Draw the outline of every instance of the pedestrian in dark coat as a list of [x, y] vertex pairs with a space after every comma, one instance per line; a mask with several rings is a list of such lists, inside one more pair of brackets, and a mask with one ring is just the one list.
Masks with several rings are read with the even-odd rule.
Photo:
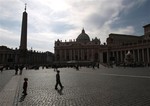
[[28, 78], [24, 78], [23, 88], [23, 92], [21, 92], [25, 95], [27, 95], [27, 90], [28, 84], [27, 80], [28, 82]]
[[20, 73], [18, 74], [22, 75], [22, 73], [24, 66], [22, 65], [20, 65], [19, 70], [20, 68]]
[[18, 73], [18, 65], [15, 65], [15, 75], [19, 74]]
[[56, 78], [56, 82], [55, 89], [57, 90], [58, 89], [57, 86], [59, 85], [61, 88], [62, 90], [64, 86], [62, 86], [60, 79], [60, 73], [59, 75], [60, 71], [58, 69], [57, 71]]

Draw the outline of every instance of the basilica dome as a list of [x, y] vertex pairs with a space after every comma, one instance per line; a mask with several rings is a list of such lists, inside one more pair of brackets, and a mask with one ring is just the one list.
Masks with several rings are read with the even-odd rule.
[[83, 29], [81, 34], [77, 37], [76, 41], [79, 42], [89, 42], [90, 40], [89, 36], [85, 33], [84, 29]]

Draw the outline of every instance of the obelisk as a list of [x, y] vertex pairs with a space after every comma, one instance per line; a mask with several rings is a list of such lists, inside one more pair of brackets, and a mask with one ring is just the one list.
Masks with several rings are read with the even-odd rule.
[[23, 12], [22, 21], [21, 34], [20, 47], [19, 46], [20, 54], [20, 58], [19, 61], [20, 59], [20, 64], [26, 64], [27, 49], [27, 21], [28, 15], [26, 11], [26, 3], [25, 5], [25, 11]]

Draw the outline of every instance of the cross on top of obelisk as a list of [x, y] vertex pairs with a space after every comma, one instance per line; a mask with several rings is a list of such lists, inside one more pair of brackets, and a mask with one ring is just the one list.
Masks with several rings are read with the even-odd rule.
[[26, 4], [25, 2], [25, 12], [26, 10], [27, 2]]

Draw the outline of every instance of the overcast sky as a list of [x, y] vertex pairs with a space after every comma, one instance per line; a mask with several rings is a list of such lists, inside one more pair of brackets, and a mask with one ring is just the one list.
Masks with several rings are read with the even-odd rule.
[[24, 11], [25, 3], [27, 3], [28, 23], [28, 38], [27, 36], [28, 41], [27, 45], [28, 49], [32, 49], [38, 51], [47, 51], [54, 52], [54, 42], [58, 39], [63, 41], [72, 39], [76, 39], [79, 34], [84, 27], [86, 33], [88, 34], [91, 39], [96, 37], [100, 39], [102, 43], [106, 42], [106, 39], [110, 33], [124, 34], [135, 35], [139, 36], [143, 35], [143, 26], [150, 23], [150, 0], [0, 0], [0, 46], [3, 45], [7, 46], [10, 48], [19, 48], [20, 43], [21, 29], [22, 14]]

